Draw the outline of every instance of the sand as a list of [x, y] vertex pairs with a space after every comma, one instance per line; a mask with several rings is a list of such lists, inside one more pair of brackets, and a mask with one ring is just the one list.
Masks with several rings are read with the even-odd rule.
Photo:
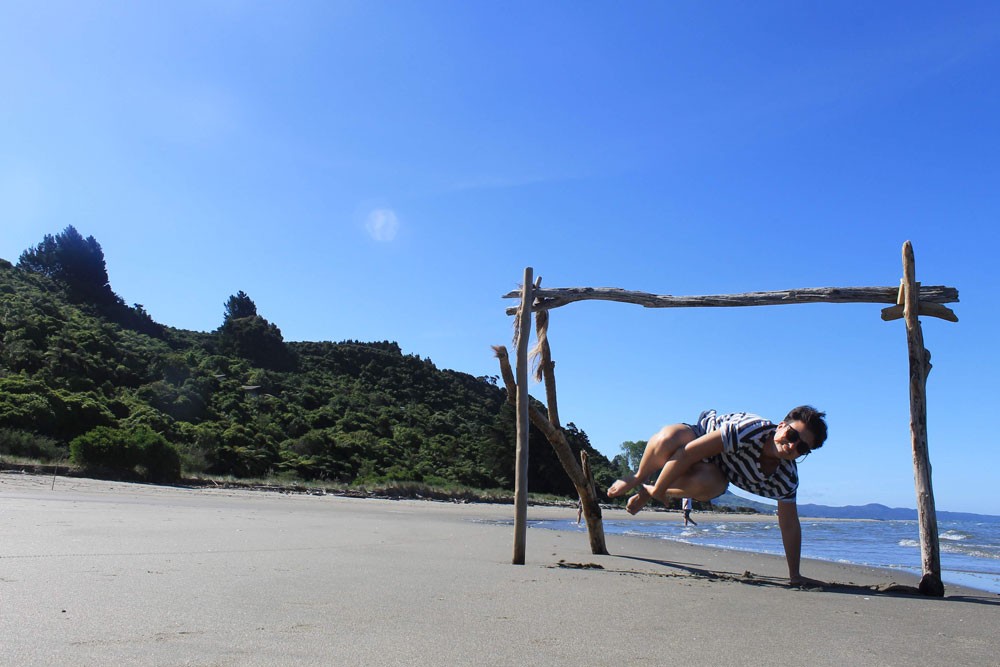
[[[891, 583], [915, 585], [916, 579], [893, 572], [807, 560], [802, 573], [840, 585], [814, 590], [788, 588], [783, 558], [704, 548], [652, 539], [608, 535], [609, 556], [591, 555], [586, 533], [529, 529], [526, 565], [512, 566], [512, 506], [367, 499], [245, 491], [180, 488], [0, 473], [0, 665], [135, 665], [386, 665], [443, 667], [453, 665], [829, 665], [1000, 664], [1000, 596], [949, 585], [943, 600], [877, 590]], [[530, 507], [529, 518], [575, 519], [575, 508]], [[678, 514], [644, 512], [641, 519], [679, 520]], [[605, 511], [606, 518], [626, 518], [624, 511]], [[720, 519], [699, 512], [699, 524]]]

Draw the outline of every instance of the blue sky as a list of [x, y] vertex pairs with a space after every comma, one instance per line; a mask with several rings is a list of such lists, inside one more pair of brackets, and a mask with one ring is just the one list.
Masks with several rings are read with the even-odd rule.
[[[832, 286], [897, 285], [903, 241], [914, 242], [918, 281], [959, 288], [958, 324], [924, 318], [924, 337], [935, 364], [928, 383], [929, 439], [938, 509], [1000, 513], [1000, 450], [992, 423], [998, 397], [997, 226], [1000, 209], [1000, 4], [992, 2], [631, 2], [238, 2], [108, 3], [7, 1], [0, 9], [0, 257], [10, 259], [69, 224], [102, 243], [114, 291], [168, 325], [203, 331], [220, 325], [227, 296], [243, 289], [288, 340], [390, 340], [440, 366], [483, 376], [498, 373], [489, 346], [511, 340], [503, 298], [531, 265], [547, 287], [600, 286], [682, 295]], [[730, 309], [647, 310], [631, 305], [585, 302], [553, 311], [551, 333], [563, 420], [575, 422], [608, 457], [626, 440], [645, 439], [665, 423], [694, 420], [703, 408], [752, 411], [779, 420], [793, 405], [810, 402], [829, 413], [831, 440], [802, 466], [801, 502], [915, 506], [908, 424], [908, 374], [904, 324], [881, 322], [878, 305], [807, 305]]]

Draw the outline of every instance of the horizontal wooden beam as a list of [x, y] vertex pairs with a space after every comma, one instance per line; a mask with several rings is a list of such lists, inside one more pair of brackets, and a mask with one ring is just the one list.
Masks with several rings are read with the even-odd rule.
[[[534, 311], [557, 308], [573, 302], [587, 300], [601, 300], [635, 304], [650, 308], [707, 307], [741, 307], [809, 303], [876, 303], [897, 304], [899, 286], [881, 287], [840, 287], [806, 288], [777, 291], [714, 295], [687, 296], [660, 295], [643, 292], [628, 291], [618, 288], [545, 288], [534, 290]], [[949, 303], [958, 301], [958, 290], [952, 287], [938, 286], [919, 286], [919, 301], [929, 303]], [[519, 298], [522, 293], [518, 290], [505, 293], [502, 298]], [[517, 307], [506, 308], [507, 315], [516, 314]]]

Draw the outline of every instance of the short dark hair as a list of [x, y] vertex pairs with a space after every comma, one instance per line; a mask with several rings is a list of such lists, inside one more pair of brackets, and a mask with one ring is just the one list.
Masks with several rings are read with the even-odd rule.
[[809, 430], [814, 435], [815, 441], [810, 449], [814, 450], [820, 448], [827, 438], [827, 425], [824, 419], [826, 415], [813, 407], [808, 405], [803, 405], [792, 409], [784, 419], [786, 423], [794, 421], [800, 421], [804, 423]]

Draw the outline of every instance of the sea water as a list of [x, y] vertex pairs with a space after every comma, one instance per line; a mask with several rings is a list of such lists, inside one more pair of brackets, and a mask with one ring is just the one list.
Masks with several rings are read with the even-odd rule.
[[[820, 520], [801, 518], [803, 537], [802, 556], [806, 558], [900, 570], [921, 575], [921, 560], [918, 525], [916, 521]], [[685, 527], [679, 513], [677, 521], [619, 521], [604, 519], [605, 534], [630, 535], [675, 541], [711, 547], [783, 555], [780, 531], [776, 522], [715, 519]], [[960, 521], [938, 521], [942, 581], [1000, 594], [1000, 522]], [[575, 521], [529, 521], [529, 527], [586, 531], [586, 526]], [[691, 518], [699, 521], [697, 512]]]

